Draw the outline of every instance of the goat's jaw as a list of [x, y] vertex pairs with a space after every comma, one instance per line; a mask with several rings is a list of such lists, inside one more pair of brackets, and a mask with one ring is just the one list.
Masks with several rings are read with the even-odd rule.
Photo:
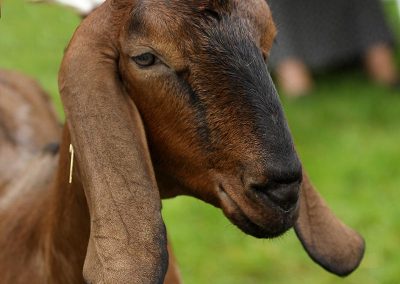
[[225, 187], [220, 185], [217, 190], [220, 202], [219, 206], [223, 211], [226, 217], [243, 232], [257, 238], [272, 238], [280, 236], [292, 227], [293, 227], [298, 217], [299, 208], [298, 204], [289, 211], [285, 211], [262, 199], [257, 202], [247, 197], [246, 194], [231, 193], [233, 188], [229, 186]]

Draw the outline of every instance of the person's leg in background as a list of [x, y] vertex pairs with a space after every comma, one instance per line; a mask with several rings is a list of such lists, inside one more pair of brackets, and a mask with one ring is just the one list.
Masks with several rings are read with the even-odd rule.
[[309, 18], [308, 1], [274, 0], [267, 0], [272, 10], [274, 20], [276, 24], [278, 32], [277, 39], [271, 52], [271, 56], [269, 61], [269, 65], [273, 70], [277, 80], [277, 84], [285, 95], [291, 97], [297, 97], [307, 95], [312, 90], [313, 84], [312, 74], [304, 61], [304, 57], [302, 51], [304, 44], [304, 35], [309, 27], [308, 23], [304, 24], [304, 19]]
[[377, 83], [388, 86], [392, 86], [398, 84], [400, 78], [398, 69], [396, 66], [394, 56], [394, 37], [386, 22], [383, 9], [382, 4], [379, 0], [353, 0], [355, 4], [356, 23], [358, 30], [359, 40], [364, 51], [363, 57], [366, 70], [372, 80]]
[[302, 60], [298, 58], [293, 57], [283, 59], [276, 67], [276, 71], [277, 81], [279, 85], [282, 89], [285, 94], [290, 97], [299, 97], [304, 96], [310, 93], [313, 87], [313, 81], [311, 72]]
[[395, 63], [394, 54], [394, 50], [390, 45], [383, 43], [379, 44], [376, 44], [368, 48], [365, 54], [364, 60], [367, 71], [372, 80], [380, 84], [387, 86], [391, 86], [395, 87], [399, 86], [400, 82], [399, 72], [397, 67]]

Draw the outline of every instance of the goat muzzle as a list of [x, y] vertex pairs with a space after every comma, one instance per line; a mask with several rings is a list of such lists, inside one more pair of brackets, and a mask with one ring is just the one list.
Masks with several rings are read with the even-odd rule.
[[276, 237], [282, 234], [292, 227], [297, 219], [299, 208], [299, 201], [300, 181], [295, 182], [288, 184], [267, 183], [264, 185], [253, 185], [249, 187], [244, 186], [241, 181], [234, 182], [232, 178], [225, 179], [219, 185], [217, 190], [220, 202], [219, 206], [230, 221], [238, 227], [244, 232], [258, 238], [271, 238]]

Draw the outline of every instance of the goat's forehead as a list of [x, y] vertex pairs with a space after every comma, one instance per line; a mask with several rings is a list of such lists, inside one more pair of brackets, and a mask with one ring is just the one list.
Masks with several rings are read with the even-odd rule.
[[159, 31], [176, 32], [183, 27], [187, 29], [191, 26], [197, 26], [206, 20], [210, 15], [210, 11], [217, 14], [234, 15], [238, 15], [243, 18], [247, 18], [257, 25], [268, 25], [271, 14], [265, 0], [248, 0], [244, 1], [238, 0], [188, 0], [184, 1], [180, 0], [141, 0], [133, 9], [130, 20], [130, 32], [152, 33], [155, 30]]
[[[181, 9], [185, 10], [189, 10], [216, 9], [216, 10], [223, 9], [227, 10], [230, 7], [234, 7], [234, 3], [239, 0], [142, 0], [137, 2], [137, 6], [147, 7], [155, 9], [159, 8], [174, 11], [181, 10]], [[249, 0], [252, 1], [254, 0]]]
[[[209, 0], [188, 0], [184, 1], [180, 0], [144, 0], [139, 2], [137, 6], [133, 8], [129, 21], [128, 33], [130, 38], [137, 39], [133, 42], [139, 43], [142, 40], [153, 45], [168, 46], [168, 50], [174, 53], [174, 50], [187, 51], [195, 51], [195, 46], [207, 39], [208, 31], [215, 30], [221, 23], [214, 18], [213, 11], [224, 18], [224, 31], [240, 37], [248, 32], [246, 39], [253, 38], [253, 41], [259, 42], [261, 38], [261, 47], [265, 50], [264, 46], [269, 46], [274, 36], [275, 32], [268, 6], [264, 0], [249, 0], [245, 1], [233, 0], [227, 0], [230, 4], [229, 8], [217, 6], [222, 10], [214, 10], [205, 4]], [[224, 2], [224, 0], [211, 0], [215, 2]], [[243, 28], [241, 33], [232, 30], [238, 30]], [[232, 31], [228, 31], [231, 26]], [[265, 45], [263, 41], [267, 42]]]

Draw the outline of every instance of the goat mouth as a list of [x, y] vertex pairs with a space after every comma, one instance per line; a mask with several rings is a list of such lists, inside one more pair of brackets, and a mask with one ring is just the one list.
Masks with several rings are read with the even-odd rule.
[[[274, 238], [283, 234], [293, 226], [298, 216], [298, 208], [289, 211], [285, 211], [272, 207], [267, 208], [264, 205], [261, 214], [262, 218], [256, 218], [247, 213], [245, 209], [243, 209], [243, 203], [237, 202], [220, 184], [218, 192], [220, 200], [220, 207], [223, 211], [225, 216], [236, 226], [245, 233], [257, 238]], [[247, 205], [256, 207], [256, 205], [246, 201]]]

